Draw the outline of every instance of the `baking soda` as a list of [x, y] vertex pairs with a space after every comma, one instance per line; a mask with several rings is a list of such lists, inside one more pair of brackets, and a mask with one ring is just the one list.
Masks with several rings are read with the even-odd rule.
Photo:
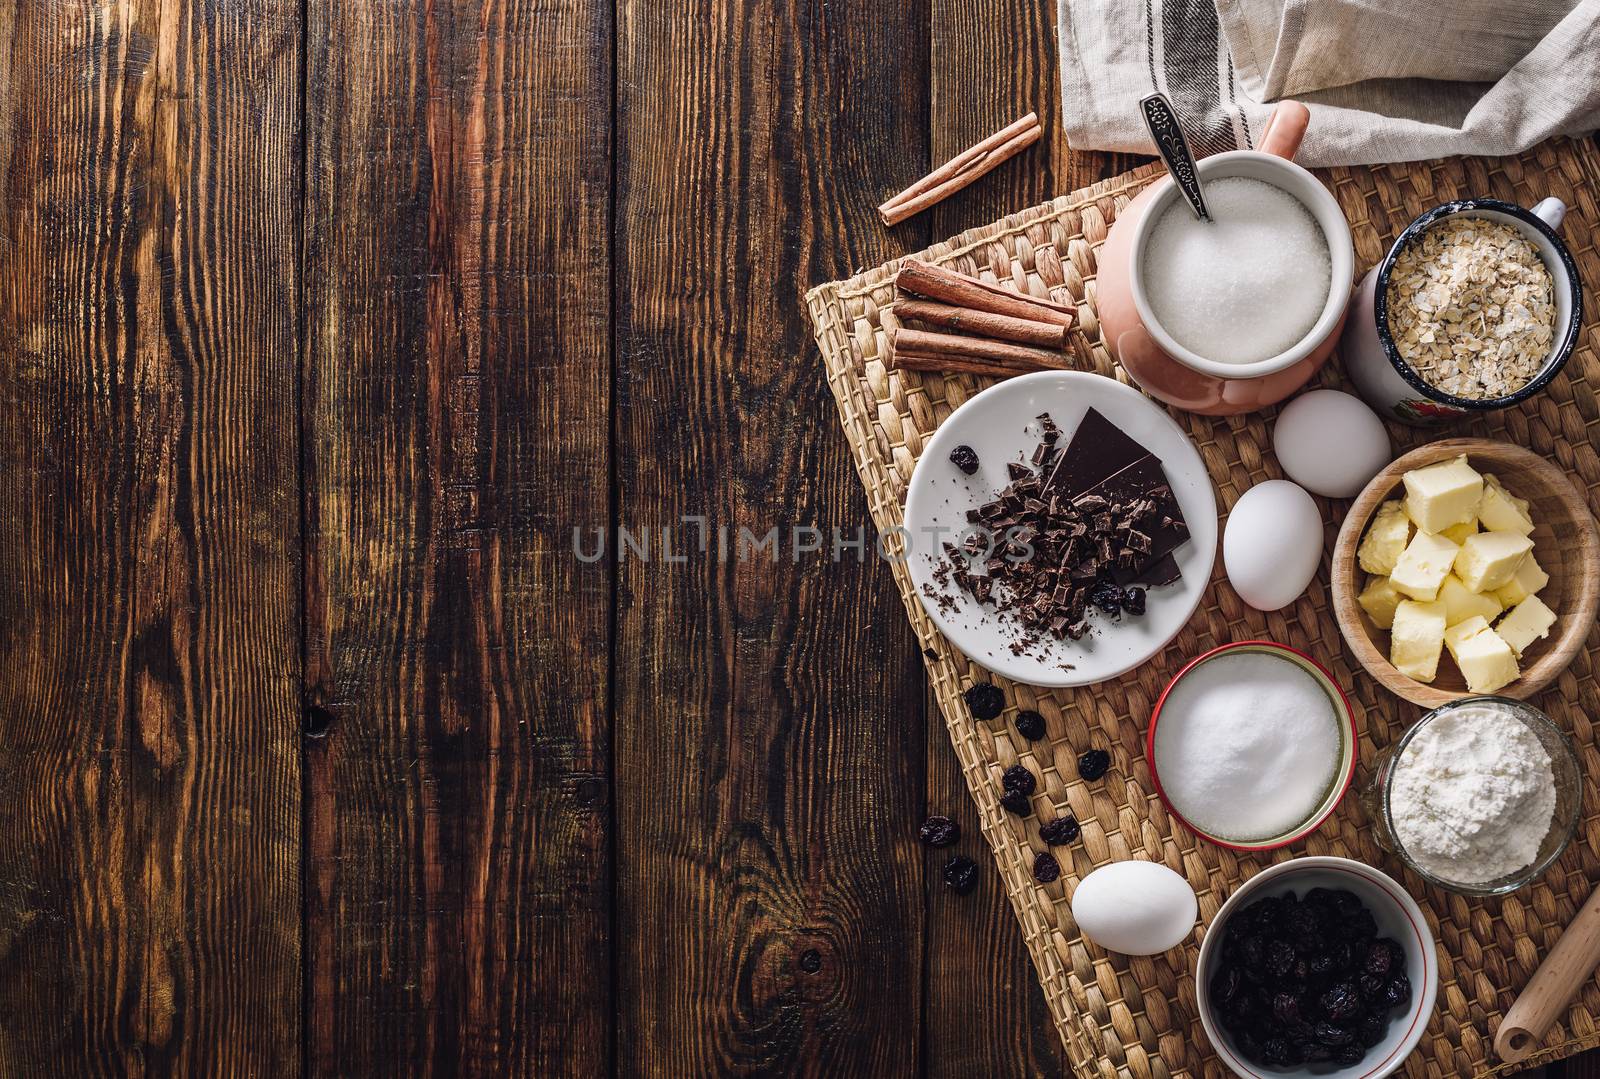
[[1343, 751], [1339, 720], [1328, 694], [1314, 677], [1293, 662], [1268, 653], [1248, 652], [1221, 655], [1196, 667], [1172, 688], [1160, 710], [1155, 741], [1155, 765], [1165, 796], [1176, 811], [1198, 829], [1220, 839], [1255, 842], [1285, 834], [1308, 821], [1325, 800], [1335, 780]]
[[1330, 296], [1331, 260], [1325, 236], [1313, 216], [1298, 199], [1272, 184], [1242, 176], [1206, 181], [1203, 191], [1212, 222], [1199, 221], [1182, 199], [1174, 199], [1150, 230], [1141, 264], [1146, 298], [1158, 323], [1183, 347], [1210, 361], [1245, 364], [1276, 357], [1302, 341], [1318, 321]]

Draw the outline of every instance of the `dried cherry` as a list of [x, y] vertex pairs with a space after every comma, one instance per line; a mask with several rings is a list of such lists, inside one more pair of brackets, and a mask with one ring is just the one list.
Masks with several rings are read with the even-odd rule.
[[1008, 811], [1019, 816], [1028, 816], [1031, 812], [1031, 805], [1028, 796], [1018, 791], [1006, 790], [1000, 797], [1000, 804]]
[[1386, 1037], [1394, 1010], [1408, 1003], [1412, 996], [1404, 950], [1393, 939], [1377, 939], [1376, 922], [1355, 893], [1342, 889], [1316, 888], [1299, 897], [1291, 894], [1264, 898], [1234, 911], [1224, 926], [1218, 971], [1208, 983], [1214, 1014], [1244, 1057], [1258, 1064], [1278, 1068], [1332, 1061], [1352, 1067]]
[[1068, 844], [1077, 839], [1081, 833], [1081, 826], [1074, 816], [1068, 815], [1051, 820], [1041, 826], [1040, 834], [1045, 843], [1052, 846]]
[[1006, 769], [1002, 776], [1002, 786], [1007, 791], [1012, 791], [1027, 795], [1031, 795], [1036, 790], [1037, 780], [1033, 773], [1024, 765], [1018, 764]]
[[959, 840], [960, 834], [958, 825], [946, 816], [929, 816], [919, 828], [919, 837], [924, 843], [934, 847], [944, 847], [952, 845]]
[[1035, 741], [1043, 737], [1046, 732], [1046, 723], [1042, 714], [1034, 710], [1025, 710], [1019, 712], [1015, 720], [1015, 727], [1019, 735], [1030, 741]]
[[945, 882], [960, 895], [967, 895], [976, 888], [978, 881], [978, 868], [971, 858], [961, 855], [955, 855], [943, 866], [942, 875]]
[[997, 718], [1004, 710], [1005, 700], [1003, 692], [991, 683], [976, 683], [964, 692], [964, 696], [968, 707], [975, 719], [987, 721]]
[[1077, 762], [1078, 776], [1087, 781], [1096, 781], [1105, 775], [1109, 768], [1110, 762], [1110, 753], [1102, 749], [1091, 749], [1080, 755]]
[[970, 446], [963, 444], [958, 446], [950, 453], [950, 460], [965, 474], [970, 476], [976, 473], [980, 462], [977, 454]]

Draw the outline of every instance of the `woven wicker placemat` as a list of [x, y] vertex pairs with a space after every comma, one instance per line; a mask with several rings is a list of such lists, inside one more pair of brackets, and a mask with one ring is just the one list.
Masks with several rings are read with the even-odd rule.
[[[1220, 558], [1205, 603], [1166, 651], [1133, 674], [1078, 690], [1044, 690], [995, 678], [1009, 699], [1002, 721], [975, 723], [960, 695], [975, 680], [991, 677], [948, 645], [921, 609], [904, 564], [889, 562], [927, 664], [947, 727], [1067, 1052], [1079, 1074], [1111, 1076], [1225, 1075], [1198, 1021], [1193, 973], [1200, 932], [1182, 949], [1149, 958], [1111, 955], [1082, 938], [1071, 919], [1068, 897], [1081, 876], [1112, 861], [1137, 858], [1159, 861], [1185, 876], [1198, 892], [1203, 926], [1238, 883], [1272, 862], [1307, 853], [1349, 856], [1379, 866], [1402, 881], [1423, 906], [1441, 949], [1441, 983], [1436, 1014], [1404, 1071], [1414, 1077], [1486, 1074], [1509, 1070], [1493, 1059], [1491, 1043], [1500, 1018], [1600, 876], [1600, 747], [1589, 713], [1599, 700], [1594, 653], [1599, 634], [1537, 704], [1572, 735], [1584, 769], [1585, 820], [1567, 854], [1540, 881], [1512, 897], [1472, 901], [1427, 886], [1374, 844], [1358, 799], [1350, 796], [1323, 829], [1285, 853], [1246, 857], [1198, 840], [1170, 818], [1154, 794], [1141, 743], [1152, 702], [1183, 660], [1231, 639], [1268, 638], [1303, 647], [1327, 662], [1359, 711], [1362, 739], [1357, 789], [1368, 780], [1373, 756], [1419, 718], [1421, 710], [1384, 692], [1344, 650], [1329, 601], [1327, 555], [1347, 502], [1320, 500], [1328, 533], [1322, 570], [1305, 595], [1287, 609], [1266, 615], [1246, 607], [1224, 580]], [[813, 290], [807, 297], [829, 380], [876, 525], [886, 536], [901, 523], [905, 488], [927, 439], [943, 419], [988, 381], [885, 371], [895, 262]], [[1563, 232], [1590, 287], [1600, 282], [1595, 191], [1600, 188], [1600, 153], [1591, 142], [1559, 141], [1513, 157], [1323, 170], [1320, 175], [1335, 193], [1352, 225], [1359, 273], [1377, 261], [1397, 233], [1418, 214], [1444, 200], [1487, 195], [1528, 205], [1555, 194], [1571, 207]], [[1087, 339], [1077, 345], [1079, 366], [1127, 381], [1099, 341], [1095, 305], [1096, 252], [1120, 209], [1159, 173], [1152, 165], [937, 244], [918, 256], [1040, 295], [1069, 295], [1078, 305]], [[1500, 438], [1530, 447], [1564, 467], [1600, 515], [1600, 407], [1600, 339], [1592, 315], [1577, 353], [1554, 385], [1522, 406], [1450, 432]], [[1268, 440], [1274, 412], [1218, 420], [1169, 410], [1197, 443], [1226, 510], [1254, 483], [1281, 476]], [[1007, 815], [997, 803], [1002, 770], [1021, 761], [1032, 767], [1056, 813], [1073, 813], [1084, 826], [1080, 843], [1056, 849], [1064, 878], [1047, 886], [1032, 880], [1040, 818]], [[1600, 986], [1592, 980], [1528, 1067], [1600, 1044]], [[1114, 766], [1102, 781], [1087, 784], [1076, 777], [1076, 757], [1092, 745], [1111, 749]], [[1029, 744], [1010, 724], [1020, 708], [1038, 709], [1048, 720], [1047, 738]], [[1408, 448], [1441, 435], [1390, 425], [1397, 447]], [[1323, 369], [1321, 385], [1342, 384], [1338, 361]], [[1589, 288], [1585, 310], [1600, 310]]]

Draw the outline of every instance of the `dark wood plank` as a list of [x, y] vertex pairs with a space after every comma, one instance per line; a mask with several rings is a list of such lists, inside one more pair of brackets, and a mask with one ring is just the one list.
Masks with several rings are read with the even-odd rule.
[[[616, 709], [619, 1065], [629, 1074], [672, 1076], [724, 1074], [911, 1075], [918, 1067], [924, 867], [914, 836], [922, 805], [921, 667], [884, 566], [830, 561], [831, 529], [872, 528], [811, 337], [802, 289], [919, 244], [924, 232], [886, 234], [873, 207], [926, 166], [927, 9], [921, 4], [624, 0], [618, 6], [617, 464], [620, 518], [634, 530], [670, 528], [683, 565], [629, 556], [620, 560]], [[717, 529], [763, 534], [776, 525], [785, 536], [779, 558], [717, 559]], [[789, 528], [823, 528], [825, 551], [790, 562]], [[701, 555], [684, 515], [710, 517], [711, 550]]]
[[295, 452], [297, 229], [298, 4], [274, 0], [229, 4], [170, 0], [105, 7], [16, 4], [2, 16], [4, 258], [0, 262], [0, 746], [0, 1070], [8, 1074], [295, 1074], [300, 1060], [298, 509]]
[[318, 1074], [593, 1074], [608, 1067], [610, 1049], [607, 812], [608, 567], [577, 562], [568, 537], [573, 525], [607, 523], [610, 28], [607, 4], [540, 0], [309, 5], [306, 425], [309, 549], [307, 649], [317, 738], [308, 758], [308, 1055]]
[[[1127, 156], [1071, 151], [1062, 133], [1054, 6], [1027, 0], [934, 0], [932, 11], [930, 140], [934, 160], [944, 160], [1031, 110], [1039, 115], [1045, 134], [1040, 143], [926, 214], [935, 239], [950, 236], [1133, 167]], [[933, 887], [926, 973], [927, 1073], [932, 1076], [1007, 1075], [1065, 1075], [1070, 1071], [1016, 919], [978, 829], [978, 821], [942, 720], [929, 696], [927, 735], [928, 810], [956, 818], [983, 862], [984, 885], [965, 900]]]

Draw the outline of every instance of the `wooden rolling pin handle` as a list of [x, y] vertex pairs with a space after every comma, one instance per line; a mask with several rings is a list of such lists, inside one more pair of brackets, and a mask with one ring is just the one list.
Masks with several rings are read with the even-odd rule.
[[1497, 1032], [1494, 1044], [1497, 1055], [1507, 1063], [1518, 1063], [1536, 1051], [1551, 1026], [1581, 988], [1593, 975], [1600, 962], [1600, 889], [1596, 887], [1506, 1014]]

